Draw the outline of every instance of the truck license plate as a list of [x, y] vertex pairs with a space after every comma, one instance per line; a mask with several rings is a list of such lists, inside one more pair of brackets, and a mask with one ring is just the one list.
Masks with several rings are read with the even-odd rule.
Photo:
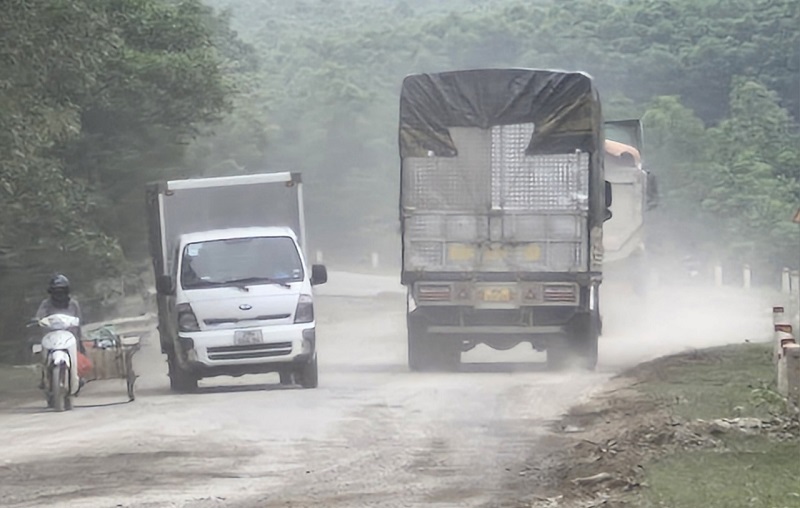
[[487, 288], [482, 291], [482, 300], [485, 302], [510, 302], [512, 298], [511, 292], [510, 288]]
[[235, 345], [242, 345], [259, 344], [263, 342], [261, 330], [244, 330], [242, 331], [236, 331], [234, 335], [234, 341]]

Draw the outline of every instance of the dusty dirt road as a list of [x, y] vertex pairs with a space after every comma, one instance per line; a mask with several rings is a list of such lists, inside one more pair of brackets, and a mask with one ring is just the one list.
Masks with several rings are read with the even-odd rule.
[[[331, 274], [331, 283], [321, 289], [317, 312], [321, 387], [315, 391], [280, 387], [276, 375], [203, 380], [199, 394], [177, 395], [169, 393], [164, 360], [152, 335], [135, 360], [140, 377], [136, 402], [125, 404], [124, 387], [114, 380], [89, 384], [70, 413], [56, 414], [44, 410], [41, 401], [0, 411], [0, 506], [117, 507], [324, 507], [513, 506], [536, 491], [535, 474], [540, 459], [557, 444], [549, 437], [548, 426], [571, 406], [588, 397], [619, 369], [641, 360], [690, 347], [753, 339], [771, 326], [763, 306], [754, 299], [728, 295], [699, 293], [677, 306], [668, 293], [661, 296], [672, 303], [668, 314], [653, 310], [637, 320], [629, 320], [630, 309], [610, 309], [620, 319], [609, 322], [601, 350], [601, 365], [597, 373], [546, 373], [540, 365], [544, 357], [522, 347], [502, 354], [478, 348], [464, 356], [463, 372], [448, 374], [414, 374], [407, 372], [403, 292], [392, 278]], [[705, 305], [710, 297], [716, 301], [711, 312]]]

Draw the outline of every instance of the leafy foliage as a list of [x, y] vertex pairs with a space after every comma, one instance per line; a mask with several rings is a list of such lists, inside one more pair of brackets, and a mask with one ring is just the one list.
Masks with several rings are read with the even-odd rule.
[[771, 264], [797, 263], [791, 239], [796, 233], [787, 213], [800, 202], [800, 153], [797, 136], [800, 100], [800, 3], [795, 0], [441, 0], [305, 0], [287, 3], [245, 0], [164, 0], [6, 0], [0, 23], [0, 275], [0, 324], [10, 331], [41, 293], [41, 283], [52, 270], [66, 270], [83, 289], [98, 277], [115, 276], [146, 256], [142, 184], [151, 179], [280, 170], [303, 171], [306, 187], [310, 240], [330, 254], [376, 251], [397, 257], [397, 96], [402, 78], [410, 73], [474, 67], [517, 66], [584, 70], [597, 78], [607, 118], [642, 116], [646, 122], [647, 162], [660, 177], [664, 203], [655, 226], [678, 247], [693, 243], [710, 255], [742, 262], [757, 258]]
[[[337, 238], [350, 248], [379, 250], [378, 242], [396, 229], [396, 210], [397, 182], [396, 129], [398, 87], [408, 73], [459, 68], [513, 66], [578, 69], [591, 73], [599, 83], [608, 119], [646, 115], [654, 125], [647, 130], [652, 166], [662, 180], [661, 190], [673, 198], [667, 210], [677, 214], [699, 240], [719, 218], [753, 211], [752, 201], [760, 202], [760, 219], [741, 217], [744, 222], [755, 221], [728, 255], [746, 258], [763, 253], [754, 246], [769, 243], [786, 253], [786, 241], [772, 242], [792, 227], [784, 212], [799, 200], [783, 191], [797, 176], [797, 146], [777, 133], [795, 131], [800, 109], [800, 3], [790, 0], [646, 0], [608, 1], [576, 0], [552, 1], [437, 2], [358, 0], [308, 0], [286, 4], [239, 0], [210, 0], [211, 5], [230, 9], [233, 24], [254, 47], [262, 63], [258, 83], [271, 127], [260, 167], [301, 169], [309, 182], [310, 236], [334, 250]], [[720, 168], [734, 163], [728, 144], [754, 135], [734, 108], [744, 107], [730, 98], [734, 86], [744, 80], [758, 85], [770, 98], [771, 112], [757, 115], [781, 150], [780, 160], [765, 160], [760, 175], [751, 175], [743, 154], [737, 154], [740, 169], [727, 174]], [[736, 181], [725, 198], [712, 187], [731, 185], [740, 171], [764, 184], [758, 194], [751, 194], [751, 182]], [[771, 262], [794, 262], [789, 255], [769, 255]], [[673, 133], [665, 122], [685, 122]], [[226, 159], [237, 160], [235, 147], [230, 147]], [[738, 88], [745, 97], [756, 92], [754, 88]], [[389, 240], [386, 253], [397, 252], [397, 245]], [[778, 189], [767, 202], [756, 198]], [[677, 221], [660, 222], [674, 230]], [[245, 172], [256, 168], [239, 163]], [[716, 242], [731, 240], [711, 235]], [[763, 228], [771, 219], [777, 226]]]
[[215, 20], [211, 10], [194, 1], [164, 3], [156, 0], [8, 0], [0, 24], [0, 119], [0, 283], [0, 322], [8, 335], [20, 334], [20, 326], [35, 300], [42, 297], [47, 278], [55, 271], [66, 271], [87, 297], [93, 297], [90, 283], [99, 277], [119, 275], [126, 268], [126, 257], [142, 241], [139, 222], [144, 181], [158, 176], [183, 159], [181, 143], [197, 132], [196, 125], [217, 119], [227, 109], [229, 90], [224, 80], [211, 25]]

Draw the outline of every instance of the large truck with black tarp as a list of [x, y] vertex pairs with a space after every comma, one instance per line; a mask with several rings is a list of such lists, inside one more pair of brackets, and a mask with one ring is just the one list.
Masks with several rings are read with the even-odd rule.
[[411, 370], [448, 370], [458, 368], [461, 354], [481, 343], [503, 351], [525, 342], [546, 353], [549, 367], [575, 364], [592, 369], [596, 365], [598, 338], [601, 332], [600, 304], [603, 252], [603, 223], [610, 217], [611, 192], [604, 176], [603, 121], [598, 93], [590, 76], [583, 73], [522, 69], [478, 69], [406, 76], [400, 96], [399, 133], [401, 176], [402, 283], [408, 288], [408, 359]]

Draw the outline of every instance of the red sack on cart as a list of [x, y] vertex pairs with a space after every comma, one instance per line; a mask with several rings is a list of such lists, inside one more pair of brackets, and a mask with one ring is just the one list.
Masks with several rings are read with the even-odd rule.
[[90, 358], [84, 354], [79, 351], [77, 353], [77, 358], [78, 376], [85, 379], [89, 377], [93, 369], [93, 364]]

